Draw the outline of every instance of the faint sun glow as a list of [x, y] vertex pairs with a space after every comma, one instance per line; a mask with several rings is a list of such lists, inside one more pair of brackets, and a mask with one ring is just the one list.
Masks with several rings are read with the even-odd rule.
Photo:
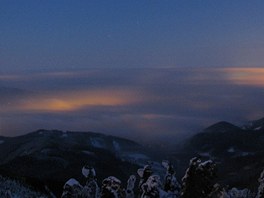
[[100, 90], [98, 91], [68, 91], [56, 94], [51, 93], [47, 96], [38, 96], [29, 100], [22, 102], [19, 106], [19, 110], [34, 111], [48, 111], [53, 112], [68, 111], [72, 111], [81, 109], [86, 107], [97, 106], [117, 106], [129, 104], [136, 102], [136, 97], [130, 97], [134, 94], [132, 92], [124, 91], [118, 90], [120, 91], [108, 90]]
[[236, 84], [241, 85], [260, 86], [264, 86], [264, 68], [225, 68], [224, 71], [227, 75], [227, 79], [231, 81]]

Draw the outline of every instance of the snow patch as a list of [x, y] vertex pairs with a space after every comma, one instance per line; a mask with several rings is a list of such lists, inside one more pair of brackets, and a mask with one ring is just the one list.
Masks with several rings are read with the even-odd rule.
[[66, 131], [64, 132], [63, 132], [61, 137], [64, 138], [68, 137], [68, 135]]
[[242, 156], [243, 157], [251, 155], [254, 155], [254, 152], [250, 152], [242, 151], [244, 152], [240, 152], [238, 156]]
[[108, 180], [113, 182], [111, 183], [121, 184], [121, 181], [115, 177], [113, 176], [109, 176], [109, 177], [104, 180]]
[[253, 167], [247, 166], [243, 167], [244, 170], [249, 170]]
[[240, 190], [236, 188], [233, 188], [226, 193], [228, 194], [224, 196], [227, 197], [234, 197], [245, 198], [250, 197], [252, 196], [248, 196], [251, 194], [249, 190], [248, 189], [244, 189]]
[[68, 180], [65, 184], [66, 187], [66, 185], [73, 186], [75, 185], [80, 186], [80, 184], [76, 179], [72, 178]]
[[258, 130], [262, 129], [262, 126], [258, 126], [260, 127], [257, 127], [253, 130]]
[[116, 152], [121, 150], [121, 148], [118, 142], [114, 141], [112, 143], [114, 148]]
[[146, 159], [146, 160], [150, 158], [149, 157], [143, 154], [139, 153], [131, 153], [130, 155], [129, 153], [127, 157], [135, 160]]
[[46, 148], [44, 150], [43, 148], [40, 152], [47, 155], [48, 153], [52, 151], [52, 149]]
[[20, 152], [20, 156], [26, 156], [31, 154], [35, 151], [31, 149], [32, 150], [24, 150], [21, 154]]
[[149, 157], [144, 154], [140, 153], [123, 153], [121, 157], [122, 160], [124, 161], [128, 161], [128, 162], [142, 166], [144, 166], [150, 159]]
[[245, 126], [240, 127], [244, 130], [246, 130], [248, 128]]
[[214, 163], [211, 161], [213, 160], [206, 160], [208, 161], [201, 162], [199, 166], [200, 167], [204, 167], [208, 164]]
[[241, 156], [247, 156], [251, 154], [248, 152], [243, 152], [242, 151]]
[[103, 139], [99, 138], [90, 138], [91, 145], [96, 148], [106, 148], [105, 144]]
[[231, 147], [226, 151], [229, 153], [234, 153], [235, 151], [236, 150], [232, 147]]
[[95, 153], [87, 150], [83, 150], [82, 153], [92, 156], [96, 155], [95, 154]]
[[202, 153], [197, 153], [202, 157], [211, 157], [210, 153], [208, 152], [200, 152]]

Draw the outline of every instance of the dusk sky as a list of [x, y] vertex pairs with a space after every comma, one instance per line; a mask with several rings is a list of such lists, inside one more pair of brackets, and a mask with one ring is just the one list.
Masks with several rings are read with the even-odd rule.
[[225, 120], [239, 125], [246, 121], [264, 117], [264, 0], [171, 0], [161, 1], [149, 0], [117, 1], [107, 0], [103, 1], [69, 0], [0, 0], [0, 135], [11, 136], [24, 134], [42, 128], [81, 131], [93, 131], [126, 137], [141, 141], [145, 139], [175, 139], [201, 131], [205, 127], [218, 121]]

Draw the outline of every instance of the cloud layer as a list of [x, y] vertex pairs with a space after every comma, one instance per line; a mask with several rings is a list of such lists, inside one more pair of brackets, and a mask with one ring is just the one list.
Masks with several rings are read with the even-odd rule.
[[22, 134], [40, 128], [70, 130], [95, 131], [137, 139], [144, 140], [167, 139], [178, 138], [198, 132], [207, 126], [221, 120], [225, 120], [238, 123], [251, 119], [257, 119], [264, 115], [262, 108], [264, 104], [263, 100], [264, 72], [263, 68], [184, 68], [168, 69], [97, 69], [85, 71], [70, 71], [15, 74], [10, 73], [0, 75], [0, 87], [1, 101], [0, 130], [1, 135], [13, 135]]

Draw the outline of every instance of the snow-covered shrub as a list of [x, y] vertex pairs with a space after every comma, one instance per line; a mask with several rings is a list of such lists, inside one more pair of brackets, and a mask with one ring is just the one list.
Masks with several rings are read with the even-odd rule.
[[[82, 169], [82, 173], [86, 179], [85, 185], [83, 187], [76, 179], [70, 179], [65, 183], [63, 191], [62, 198], [136, 198], [134, 197], [141, 198], [264, 198], [263, 191], [264, 193], [264, 170], [258, 180], [260, 184], [257, 195], [246, 188], [241, 190], [234, 188], [227, 190], [218, 184], [213, 183], [216, 176], [216, 165], [213, 161], [209, 160], [202, 162], [200, 158], [195, 157], [190, 160], [189, 166], [182, 180], [182, 185], [177, 181], [175, 171], [173, 165], [168, 161], [163, 160], [162, 165], [166, 169], [166, 173], [163, 182], [161, 182], [160, 176], [153, 173], [151, 165], [146, 165], [142, 168], [138, 169], [137, 173], [140, 178], [139, 185], [139, 195], [135, 194], [134, 189], [136, 179], [136, 175], [131, 175], [128, 180], [126, 189], [123, 188], [120, 180], [113, 176], [108, 177], [103, 180], [101, 190], [100, 189], [97, 184], [96, 173], [94, 168], [89, 166], [84, 166]], [[17, 198], [12, 190], [12, 189], [1, 186], [1, 176], [0, 179], [0, 198]], [[39, 195], [38, 197], [47, 197], [44, 195]], [[31, 197], [36, 197], [35, 195]]]
[[76, 180], [72, 178], [68, 180], [63, 187], [63, 192], [61, 198], [79, 198], [81, 197], [82, 189], [83, 191], [83, 186]]
[[127, 183], [126, 194], [126, 198], [133, 198], [135, 197], [134, 192], [134, 188], [136, 180], [136, 176], [135, 175], [131, 175], [128, 180]]
[[181, 187], [176, 177], [176, 174], [173, 166], [169, 161], [165, 160], [163, 160], [162, 163], [163, 167], [166, 168], [166, 172], [164, 180], [163, 190], [172, 196], [169, 197], [173, 197], [175, 198], [179, 197], [180, 193]]
[[137, 172], [140, 178], [139, 185], [139, 189], [141, 195], [143, 193], [142, 188], [142, 186], [148, 179], [153, 173], [152, 169], [150, 165], [145, 165], [144, 168], [141, 168], [137, 170]]
[[101, 193], [101, 198], [125, 198], [126, 194], [124, 189], [121, 186], [121, 181], [115, 177], [113, 176], [111, 176], [103, 180], [102, 184]]
[[99, 197], [100, 190], [97, 183], [96, 177], [96, 173], [94, 168], [90, 166], [87, 165], [82, 168], [82, 173], [86, 178], [87, 180], [85, 185], [82, 190], [82, 197], [97, 198]]
[[153, 175], [149, 176], [146, 182], [141, 185], [142, 193], [141, 198], [159, 198], [160, 196], [159, 190], [161, 186], [160, 177], [157, 175]]
[[264, 198], [264, 170], [263, 170], [258, 180], [259, 184], [258, 190], [256, 198]]
[[82, 168], [82, 172], [83, 176], [89, 180], [92, 180], [96, 178], [96, 174], [95, 170], [92, 166], [86, 165]]

